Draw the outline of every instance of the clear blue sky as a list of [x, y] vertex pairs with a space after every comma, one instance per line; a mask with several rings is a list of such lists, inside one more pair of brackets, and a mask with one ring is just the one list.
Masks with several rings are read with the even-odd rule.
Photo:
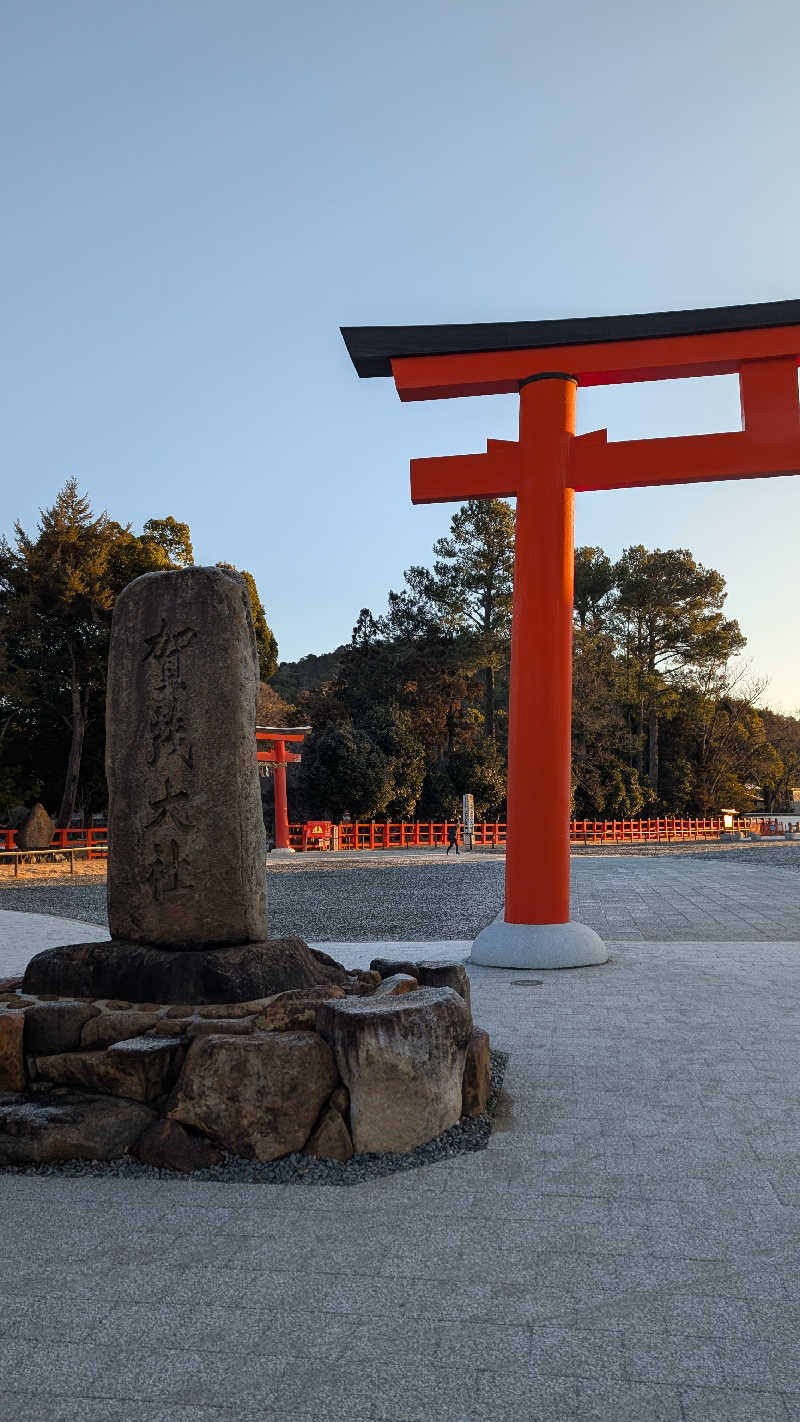
[[[362, 605], [379, 609], [410, 563], [427, 561], [455, 506], [412, 508], [407, 484], [410, 457], [482, 449], [487, 435], [515, 437], [514, 397], [401, 405], [389, 380], [358, 381], [339, 336], [338, 325], [527, 319], [647, 311], [800, 297], [800, 184], [798, 178], [800, 7], [788, 0], [674, 0], [665, 5], [579, 0], [565, 7], [532, 0], [342, 0], [272, 0], [6, 0], [0, 9], [2, 363], [3, 527], [32, 526], [68, 476], [75, 475], [96, 507], [134, 525], [168, 513], [191, 524], [197, 561], [228, 560], [253, 571], [284, 658], [345, 642]], [[800, 478], [579, 496], [576, 538], [617, 555], [627, 544], [686, 548], [728, 578], [728, 612], [741, 620], [754, 673], [771, 680], [765, 700], [788, 712], [800, 709]], [[606, 424], [616, 438], [738, 427], [736, 383], [722, 379], [581, 392], [580, 429]]]

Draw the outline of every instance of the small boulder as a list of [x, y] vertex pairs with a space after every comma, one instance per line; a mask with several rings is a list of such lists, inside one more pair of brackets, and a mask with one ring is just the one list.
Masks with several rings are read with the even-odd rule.
[[191, 1044], [167, 1116], [196, 1129], [227, 1150], [250, 1159], [271, 1160], [302, 1149], [334, 1087], [338, 1084], [338, 1075], [331, 1050], [315, 1032], [257, 1032], [247, 1036], [203, 1035]]
[[[239, 1018], [245, 1018], [252, 1015], [257, 1008], [254, 1004], [247, 1003], [235, 1003], [225, 1004], [221, 1003], [195, 1007], [189, 1015], [193, 1015], [199, 1018], [218, 1021], [223, 1020], [227, 1021]], [[257, 1004], [259, 1009], [261, 1004]]]
[[16, 832], [16, 847], [21, 850], [46, 850], [50, 845], [56, 830], [55, 823], [41, 803], [37, 802], [30, 810]]
[[99, 1016], [99, 1009], [89, 1002], [57, 1001], [38, 1002], [26, 1011], [24, 1040], [26, 1053], [35, 1056], [53, 1054], [70, 1051], [79, 1047], [83, 1028], [92, 1019]]
[[437, 962], [435, 959], [418, 963], [420, 986], [450, 987], [464, 999], [469, 1009], [471, 1005], [469, 977], [464, 963], [460, 961]]
[[488, 1032], [474, 1026], [467, 1049], [462, 1086], [462, 1115], [473, 1117], [481, 1115], [486, 1109], [491, 1093], [490, 1041]]
[[75, 1052], [36, 1058], [37, 1076], [56, 1085], [140, 1101], [152, 1100], [164, 1094], [174, 1083], [186, 1049], [181, 1038], [154, 1038], [138, 1036], [128, 1040], [118, 1042], [103, 1051]]
[[154, 1020], [147, 1034], [150, 1037], [183, 1037], [187, 1032], [192, 1019], [182, 1019], [175, 1021], [168, 1021], [160, 1017]]
[[192, 1134], [175, 1121], [161, 1119], [152, 1122], [132, 1148], [131, 1153], [141, 1163], [160, 1169], [167, 1169], [188, 1173], [213, 1167], [221, 1163], [223, 1154], [203, 1137]]
[[[136, 1037], [152, 1029], [157, 1020], [153, 1014], [134, 1009], [104, 1012], [86, 1022], [81, 1033], [80, 1046], [87, 1050], [102, 1050], [116, 1043]], [[174, 1025], [170, 1024], [173, 1031]]]
[[385, 977], [375, 989], [372, 996], [376, 998], [391, 996], [399, 996], [417, 990], [420, 985], [417, 978], [404, 973], [399, 972], [389, 976]]
[[470, 1014], [462, 998], [450, 988], [423, 988], [400, 996], [353, 998], [322, 1003], [317, 1014], [317, 1030], [331, 1046], [342, 1078], [350, 1093], [350, 1125], [355, 1152], [407, 1151], [432, 1139], [460, 1119], [464, 1062], [471, 1031]]
[[23, 1042], [24, 1038], [24, 1013], [19, 1011], [0, 1011], [0, 1092], [14, 1092], [23, 1090], [26, 1084], [26, 1074]]
[[381, 979], [381, 974], [376, 970], [372, 968], [368, 970], [356, 969], [350, 975], [369, 987], [377, 986]]
[[82, 1159], [91, 1160], [112, 1160], [124, 1155], [154, 1117], [154, 1112], [146, 1106], [130, 1101], [115, 1100], [107, 1096], [95, 1096], [47, 1090], [40, 1087], [38, 1091], [0, 1099], [0, 1166]]
[[191, 1040], [206, 1035], [216, 1034], [233, 1035], [249, 1035], [255, 1030], [255, 1017], [244, 1018], [207, 1020], [203, 1019], [191, 1019], [181, 1024], [185, 1029], [185, 1036]]
[[343, 998], [345, 994], [342, 988], [333, 986], [319, 988], [290, 990], [275, 997], [256, 1018], [256, 1027], [263, 1031], [314, 1031], [316, 1024], [317, 1010], [321, 1002], [333, 998]]
[[329, 1106], [339, 1112], [346, 1121], [349, 1111], [349, 1094], [347, 1090], [344, 1086], [338, 1085], [332, 1093], [329, 1100]]
[[303, 1154], [312, 1157], [319, 1157], [344, 1162], [352, 1158], [354, 1153], [352, 1139], [342, 1116], [338, 1110], [328, 1105], [324, 1110], [318, 1123], [303, 1149]]
[[382, 979], [400, 973], [410, 975], [419, 980], [419, 972], [417, 963], [410, 960], [397, 960], [380, 957], [371, 960], [370, 969], [379, 974]]

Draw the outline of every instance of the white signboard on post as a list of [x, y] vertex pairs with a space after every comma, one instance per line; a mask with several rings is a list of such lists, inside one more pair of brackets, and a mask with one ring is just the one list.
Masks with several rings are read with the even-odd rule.
[[472, 850], [473, 846], [474, 828], [474, 799], [472, 794], [465, 794], [462, 798], [462, 808], [463, 842], [465, 849]]

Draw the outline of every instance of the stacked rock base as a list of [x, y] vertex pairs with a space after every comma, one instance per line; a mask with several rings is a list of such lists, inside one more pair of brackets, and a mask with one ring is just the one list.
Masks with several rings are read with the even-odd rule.
[[466, 1115], [477, 1116], [485, 1109], [490, 1091], [489, 1036], [472, 1025], [464, 965], [389, 964], [352, 974], [327, 959], [341, 981], [298, 987], [248, 1000], [222, 1003], [148, 1002], [117, 998], [31, 993], [18, 979], [0, 983], [0, 1166], [80, 1160], [111, 1160], [127, 1154], [148, 1165], [190, 1172], [219, 1164], [223, 1152], [258, 1161], [271, 1161], [296, 1152], [343, 1161], [363, 1152], [405, 1152], [428, 1142]]

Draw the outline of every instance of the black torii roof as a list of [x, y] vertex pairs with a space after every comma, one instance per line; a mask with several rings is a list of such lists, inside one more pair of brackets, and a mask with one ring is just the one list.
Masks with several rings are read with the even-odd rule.
[[552, 347], [740, 331], [800, 324], [800, 299], [721, 307], [655, 313], [532, 321], [437, 325], [341, 327], [341, 333], [359, 377], [391, 376], [391, 358], [430, 356]]

